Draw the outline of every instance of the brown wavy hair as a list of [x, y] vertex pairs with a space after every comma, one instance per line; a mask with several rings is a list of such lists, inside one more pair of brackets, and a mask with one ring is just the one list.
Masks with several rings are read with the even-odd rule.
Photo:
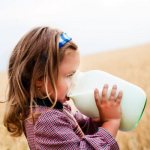
[[[27, 108], [32, 112], [32, 107], [34, 100], [34, 98], [38, 96], [38, 91], [35, 85], [35, 81], [39, 80], [44, 79], [45, 89], [47, 88], [47, 82], [50, 81], [53, 90], [55, 94], [55, 99], [56, 100], [52, 101], [53, 105], [52, 108], [56, 104], [57, 98], [56, 80], [57, 80], [59, 72], [59, 66], [64, 56], [67, 49], [70, 48], [73, 50], [77, 50], [77, 45], [72, 41], [66, 43], [63, 47], [59, 49], [59, 37], [62, 32], [56, 29], [48, 27], [38, 27], [33, 29], [21, 38], [21, 39], [15, 47], [10, 57], [8, 69], [9, 85], [8, 95], [6, 109], [4, 117], [4, 125], [11, 134], [13, 136], [20, 136], [23, 132], [23, 122], [27, 117]], [[51, 100], [50, 97], [46, 89], [46, 96]]]

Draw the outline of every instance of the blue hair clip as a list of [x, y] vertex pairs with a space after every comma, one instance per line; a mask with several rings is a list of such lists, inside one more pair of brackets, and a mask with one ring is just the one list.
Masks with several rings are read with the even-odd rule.
[[61, 48], [67, 43], [73, 39], [66, 34], [67, 33], [63, 33], [60, 35], [59, 48]]

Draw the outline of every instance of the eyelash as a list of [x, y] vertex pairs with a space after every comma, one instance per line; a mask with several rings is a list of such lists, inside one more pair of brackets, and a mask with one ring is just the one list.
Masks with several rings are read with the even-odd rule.
[[74, 75], [72, 74], [71, 74], [66, 77], [72, 77]]

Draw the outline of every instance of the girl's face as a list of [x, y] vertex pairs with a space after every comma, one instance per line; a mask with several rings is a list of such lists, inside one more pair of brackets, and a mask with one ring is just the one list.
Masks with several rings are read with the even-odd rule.
[[71, 79], [74, 73], [75, 73], [79, 66], [80, 60], [79, 52], [78, 51], [68, 50], [65, 55], [63, 60], [62, 61], [61, 65], [60, 63], [59, 73], [58, 82], [56, 83], [58, 94], [58, 100], [63, 103], [64, 102], [68, 99], [66, 99], [67, 92], [68, 92], [71, 85]]
[[[80, 62], [80, 56], [78, 51], [73, 51], [75, 50], [68, 49], [66, 52], [66, 53], [61, 63], [59, 68], [59, 72], [58, 79], [56, 83], [57, 92], [57, 96], [58, 102], [59, 100], [62, 104], [63, 103], [67, 100], [66, 96], [68, 92], [71, 85], [71, 78], [74, 73], [75, 73], [79, 66]], [[50, 93], [50, 97], [54, 99], [54, 94], [51, 87], [50, 82], [48, 84], [48, 92]], [[45, 93], [45, 91], [44, 82], [43, 85], [41, 89], [42, 90], [41, 92]]]

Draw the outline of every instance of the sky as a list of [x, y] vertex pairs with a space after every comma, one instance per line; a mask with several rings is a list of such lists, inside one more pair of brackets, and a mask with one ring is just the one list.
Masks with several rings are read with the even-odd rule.
[[76, 42], [80, 49], [81, 55], [90, 54], [96, 52], [118, 49], [119, 48], [123, 48], [150, 42], [150, 0], [41, 0], [26, 0], [22, 1], [18, 0], [0, 0], [0, 71], [7, 69], [8, 61], [11, 53], [14, 47], [17, 43], [20, 38], [27, 32], [34, 27], [42, 25], [51, 26], [62, 30], [68, 34]]

